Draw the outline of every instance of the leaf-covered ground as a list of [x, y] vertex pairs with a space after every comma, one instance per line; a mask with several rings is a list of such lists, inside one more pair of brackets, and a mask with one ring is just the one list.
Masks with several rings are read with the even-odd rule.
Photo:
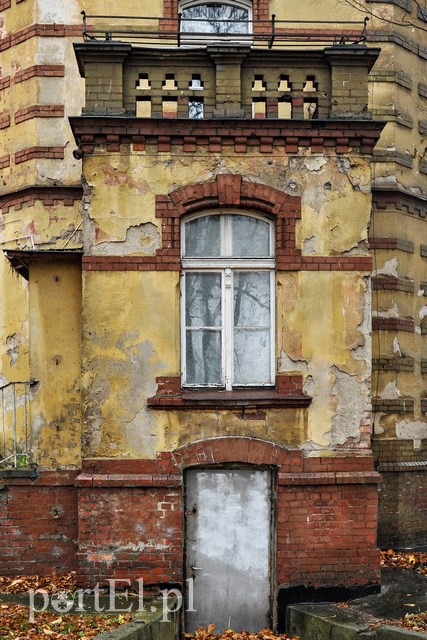
[[26, 594], [30, 590], [43, 589], [46, 593], [51, 594], [63, 592], [73, 593], [76, 589], [76, 572], [68, 572], [70, 573], [47, 576], [39, 576], [35, 575], [29, 576], [20, 576], [14, 577], [0, 576], [0, 593]]
[[0, 640], [54, 640], [67, 638], [71, 640], [89, 640], [102, 631], [108, 631], [130, 620], [130, 615], [126, 614], [113, 617], [102, 614], [71, 615], [45, 611], [36, 613], [34, 623], [29, 621], [29, 608], [23, 605], [7, 604], [0, 604]]
[[199, 627], [193, 635], [191, 634], [184, 633], [184, 637], [188, 640], [300, 640], [299, 638], [285, 634], [275, 635], [270, 629], [264, 629], [256, 633], [242, 632], [236, 632], [230, 629], [225, 630], [223, 633], [215, 633], [215, 625], [211, 624], [206, 629]]
[[[59, 613], [55, 611], [34, 612], [34, 622], [30, 621], [29, 609], [26, 605], [5, 603], [0, 602], [0, 640], [54, 640], [67, 638], [71, 640], [89, 640], [99, 633], [110, 630], [131, 620], [130, 614], [112, 616], [101, 613], [80, 615]], [[75, 571], [66, 574], [50, 576], [19, 576], [15, 578], [0, 576], [0, 593], [15, 594], [25, 594], [30, 590], [41, 590], [49, 594], [71, 594], [76, 590]]]
[[419, 551], [399, 552], [390, 549], [381, 552], [381, 563], [383, 566], [404, 568], [405, 569], [411, 570], [424, 575], [427, 575], [427, 553]]

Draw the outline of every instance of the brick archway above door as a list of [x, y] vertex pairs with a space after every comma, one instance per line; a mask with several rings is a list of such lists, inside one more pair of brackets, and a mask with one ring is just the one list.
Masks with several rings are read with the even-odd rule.
[[172, 453], [172, 458], [176, 466], [182, 468], [216, 464], [221, 465], [235, 463], [250, 465], [260, 465], [277, 466], [283, 472], [298, 473], [302, 471], [303, 462], [301, 452], [287, 449], [271, 442], [253, 438], [227, 437], [211, 438], [191, 443], [175, 449]]

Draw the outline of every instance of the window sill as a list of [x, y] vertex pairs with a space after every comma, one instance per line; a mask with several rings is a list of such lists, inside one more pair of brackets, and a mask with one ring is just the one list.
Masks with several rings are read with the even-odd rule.
[[230, 391], [201, 389], [197, 390], [183, 390], [179, 395], [167, 395], [148, 398], [147, 403], [150, 408], [168, 410], [209, 410], [242, 408], [249, 410], [283, 408], [304, 408], [310, 405], [312, 398], [303, 394], [296, 393], [288, 394], [279, 394], [276, 389], [258, 389], [242, 389]]

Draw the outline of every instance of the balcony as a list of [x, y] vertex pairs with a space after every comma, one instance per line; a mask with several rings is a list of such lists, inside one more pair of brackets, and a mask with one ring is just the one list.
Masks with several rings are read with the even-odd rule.
[[104, 41], [132, 43], [139, 46], [172, 47], [191, 46], [196, 47], [214, 43], [249, 45], [256, 48], [298, 48], [315, 47], [341, 44], [362, 44], [366, 42], [368, 17], [361, 21], [351, 21], [337, 22], [332, 20], [318, 21], [277, 20], [274, 14], [267, 20], [254, 20], [246, 19], [244, 14], [235, 7], [235, 13], [222, 18], [219, 16], [193, 17], [191, 13], [179, 13], [176, 18], [123, 16], [93, 15], [81, 12], [83, 20], [82, 33], [84, 41]]
[[[278, 28], [273, 20], [269, 25], [269, 31], [258, 31], [258, 23], [251, 23], [252, 33], [230, 34], [228, 40], [214, 41], [205, 33], [203, 45], [194, 41], [191, 46], [182, 46], [184, 35], [178, 21], [168, 20], [169, 30], [160, 27], [162, 19], [157, 18], [151, 29], [134, 30], [93, 26], [93, 19], [105, 20], [105, 16], [91, 16], [90, 26], [86, 15], [83, 42], [74, 44], [81, 74], [86, 80], [86, 102], [82, 115], [111, 115], [132, 118], [214, 119], [219, 118], [316, 120], [335, 119], [369, 119], [368, 102], [368, 74], [379, 54], [379, 49], [360, 44], [365, 38], [363, 27], [358, 40], [349, 43], [342, 29], [320, 30], [310, 34], [294, 31], [292, 49], [283, 27]], [[315, 38], [318, 47], [322, 36], [324, 47], [311, 48]]]

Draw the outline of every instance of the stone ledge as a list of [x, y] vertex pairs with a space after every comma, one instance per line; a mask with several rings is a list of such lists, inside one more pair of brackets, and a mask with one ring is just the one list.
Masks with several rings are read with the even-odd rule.
[[287, 619], [287, 627], [288, 633], [305, 638], [316, 638], [316, 640], [361, 640], [361, 638], [369, 638], [369, 640], [421, 640], [426, 638], [425, 633], [411, 631], [406, 629], [385, 624], [377, 628], [372, 628], [371, 624], [377, 620], [372, 617], [362, 616], [350, 608], [341, 609], [333, 605], [319, 605], [306, 604], [288, 606]]

